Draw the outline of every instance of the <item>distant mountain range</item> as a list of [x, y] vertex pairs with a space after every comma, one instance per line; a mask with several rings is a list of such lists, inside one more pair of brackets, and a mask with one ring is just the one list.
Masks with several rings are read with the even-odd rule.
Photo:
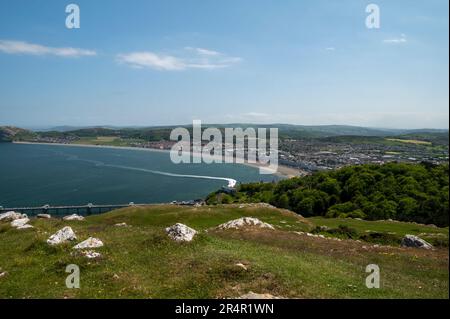
[[[220, 128], [229, 127], [255, 127], [253, 128], [264, 127], [268, 128], [277, 127], [281, 131], [295, 131], [305, 133], [312, 135], [331, 136], [347, 135], [368, 136], [382, 136], [406, 134], [419, 133], [448, 133], [448, 129], [403, 129], [375, 128], [345, 125], [304, 125], [282, 124], [277, 123], [273, 124], [230, 123], [232, 124], [203, 124], [204, 127], [216, 127]], [[98, 129], [98, 128], [114, 130], [130, 129], [137, 130], [162, 129], [171, 129], [178, 126], [185, 127], [189, 127], [193, 126], [189, 124], [187, 125], [146, 126], [113, 126], [109, 125], [87, 126], [60, 126], [36, 129], [30, 129], [31, 131], [40, 132], [46, 132], [50, 131], [61, 132], [66, 132], [90, 129]]]

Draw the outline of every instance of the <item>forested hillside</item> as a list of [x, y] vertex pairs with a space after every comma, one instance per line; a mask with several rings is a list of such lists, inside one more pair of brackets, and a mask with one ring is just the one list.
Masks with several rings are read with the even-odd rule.
[[304, 216], [349, 217], [373, 220], [392, 219], [444, 226], [449, 226], [449, 168], [448, 164], [436, 166], [431, 164], [414, 164], [390, 163], [383, 165], [370, 165], [352, 166], [333, 171], [319, 172], [309, 176], [284, 180], [277, 183], [254, 183], [240, 185], [234, 194], [215, 193], [208, 196], [208, 203], [251, 202], [265, 202], [281, 208], [289, 209]]

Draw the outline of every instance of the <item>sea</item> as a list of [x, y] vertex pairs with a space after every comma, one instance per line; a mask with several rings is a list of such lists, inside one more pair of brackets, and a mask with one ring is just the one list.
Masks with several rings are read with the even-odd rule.
[[240, 164], [203, 163], [199, 164], [176, 164], [171, 161], [169, 152], [144, 149], [90, 147], [66, 145], [18, 144], [8, 143], [0, 143], [0, 207], [37, 207], [45, 205], [55, 206], [62, 205], [84, 205], [91, 203], [95, 205], [112, 204], [127, 204], [131, 202], [138, 204], [157, 203], [203, 199], [210, 193], [234, 183], [242, 183], [263, 181], [267, 182], [279, 180], [281, 176], [261, 174], [258, 168]]

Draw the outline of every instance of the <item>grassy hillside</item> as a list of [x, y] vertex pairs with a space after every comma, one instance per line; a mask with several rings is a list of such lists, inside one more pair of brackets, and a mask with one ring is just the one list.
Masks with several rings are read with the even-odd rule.
[[[448, 298], [448, 248], [438, 248], [432, 251], [394, 247], [375, 247], [371, 244], [349, 240], [340, 241], [303, 235], [295, 232], [311, 231], [316, 227], [333, 220], [305, 219], [289, 211], [258, 205], [241, 206], [235, 205], [222, 206], [186, 207], [160, 205], [140, 208], [129, 208], [91, 217], [81, 222], [68, 222], [57, 219], [30, 221], [35, 229], [19, 230], [10, 228], [9, 224], [0, 224], [0, 268], [9, 274], [0, 278], [0, 298], [211, 298], [236, 297], [251, 291], [292, 298]], [[96, 249], [104, 255], [99, 260], [90, 260], [71, 254], [74, 243], [56, 247], [49, 246], [44, 242], [51, 234], [69, 224], [76, 233], [80, 241], [92, 236], [102, 240], [106, 246]], [[277, 230], [236, 230], [218, 231], [213, 228], [224, 222], [244, 216], [252, 216], [274, 225]], [[191, 243], [175, 243], [167, 237], [163, 229], [179, 221], [201, 232]], [[365, 266], [375, 263], [381, 268], [381, 289], [366, 289], [365, 284]], [[81, 289], [67, 289], [65, 285], [65, 267], [69, 264], [78, 264], [81, 270]], [[435, 232], [448, 239], [448, 230], [405, 223], [395, 223], [396, 230], [411, 233]], [[363, 221], [341, 219], [335, 225], [349, 222], [362, 233], [375, 226]], [[132, 227], [118, 227], [113, 225], [125, 222]], [[239, 262], [247, 266], [248, 271], [234, 265]]]
[[[362, 142], [387, 143], [382, 137], [391, 136], [399, 136], [403, 134], [413, 134], [411, 136], [420, 139], [431, 140], [433, 143], [437, 141], [444, 143], [447, 135], [447, 146], [448, 144], [448, 131], [442, 130], [428, 130], [418, 131], [378, 129], [353, 126], [339, 125], [310, 126], [279, 124], [261, 125], [245, 123], [237, 123], [235, 124], [203, 124], [202, 128], [213, 127], [220, 129], [223, 135], [225, 127], [233, 128], [237, 127], [242, 128], [278, 128], [280, 139], [303, 139], [320, 138], [329, 139], [333, 141], [357, 143]], [[136, 127], [132, 128], [118, 127], [89, 127], [85, 128], [65, 127], [55, 128], [49, 131], [42, 131], [37, 133], [43, 138], [81, 138], [79, 139], [102, 137], [115, 137], [124, 140], [156, 141], [165, 140], [169, 140], [171, 131], [178, 126], [164, 126], [160, 127]], [[192, 133], [192, 125], [179, 125], [186, 128]], [[406, 138], [410, 135], [405, 135]]]

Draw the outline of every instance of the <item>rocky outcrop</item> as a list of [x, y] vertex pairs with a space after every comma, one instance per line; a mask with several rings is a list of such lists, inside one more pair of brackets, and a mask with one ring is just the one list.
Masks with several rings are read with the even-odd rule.
[[26, 224], [25, 225], [17, 227], [17, 229], [21, 230], [25, 229], [29, 229], [34, 228], [32, 225]]
[[101, 257], [103, 256], [99, 253], [91, 250], [86, 250], [88, 251], [81, 251], [81, 255], [89, 259], [96, 259]]
[[128, 227], [130, 226], [126, 223], [125, 222], [121, 223], [118, 223], [113, 226], [120, 227]]
[[248, 267], [242, 263], [236, 263], [235, 266], [242, 269], [243, 270], [247, 271], [248, 269]]
[[64, 243], [70, 241], [76, 240], [77, 238], [74, 232], [71, 227], [67, 226], [66, 226], [48, 238], [47, 243], [50, 245], [56, 245]]
[[12, 211], [11, 211], [4, 213], [0, 214], [0, 222], [8, 222], [13, 221], [19, 219], [27, 218], [27, 215]]
[[11, 226], [15, 228], [23, 227], [25, 225], [30, 221], [30, 219], [26, 217], [27, 218], [16, 219], [11, 222]]
[[75, 249], [81, 249], [96, 248], [103, 247], [104, 245], [102, 241], [96, 238], [91, 237], [73, 247]]
[[267, 223], [263, 222], [256, 218], [248, 217], [244, 217], [242, 218], [236, 219], [220, 225], [216, 228], [224, 230], [229, 229], [239, 229], [247, 227], [254, 227], [272, 229], [273, 231], [274, 227], [273, 226]]
[[197, 231], [183, 224], [178, 223], [165, 229], [168, 236], [172, 239], [176, 241], [186, 241], [188, 242], [193, 240], [193, 238], [197, 233]]
[[63, 220], [70, 221], [83, 221], [85, 218], [82, 216], [75, 214], [71, 214], [73, 215], [70, 215], [63, 217]]
[[402, 240], [401, 245], [404, 247], [406, 247], [421, 248], [426, 249], [432, 249], [433, 247], [432, 245], [424, 240], [417, 236], [411, 235], [405, 235], [405, 236]]
[[49, 214], [39, 214], [35, 217], [42, 219], [50, 219], [51, 217], [51, 215]]

